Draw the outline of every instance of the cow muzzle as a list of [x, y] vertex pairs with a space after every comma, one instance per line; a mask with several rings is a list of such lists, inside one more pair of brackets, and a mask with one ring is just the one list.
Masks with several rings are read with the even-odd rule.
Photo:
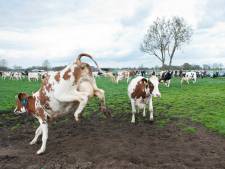
[[17, 115], [26, 113], [26, 109], [23, 107], [22, 106], [21, 110], [18, 110], [16, 107], [14, 110], [14, 114]]

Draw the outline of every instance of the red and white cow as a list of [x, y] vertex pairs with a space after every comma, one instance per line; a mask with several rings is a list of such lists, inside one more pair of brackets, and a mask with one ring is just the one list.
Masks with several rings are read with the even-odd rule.
[[113, 82], [115, 83], [116, 82], [116, 78], [113, 73], [114, 72], [105, 72], [104, 71], [103, 76], [108, 78]]
[[134, 77], [136, 75], [135, 71], [130, 71], [124, 70], [126, 71], [122, 71], [118, 72], [118, 74], [116, 78], [116, 80], [117, 84], [120, 80], [127, 79], [127, 84], [129, 82], [130, 78]]
[[69, 65], [61, 71], [55, 73], [47, 76], [42, 80], [42, 85], [40, 89], [31, 96], [25, 93], [19, 93], [17, 100], [17, 106], [14, 111], [16, 115], [17, 114], [23, 113], [27, 112], [37, 118], [40, 124], [35, 133], [35, 137], [33, 139], [30, 143], [31, 145], [36, 143], [39, 136], [42, 134], [42, 144], [41, 148], [37, 152], [38, 155], [44, 152], [46, 148], [46, 144], [48, 136], [48, 128], [47, 119], [54, 119], [59, 116], [66, 114], [74, 110], [74, 116], [76, 121], [79, 121], [79, 116], [88, 102], [89, 98], [96, 96], [100, 99], [101, 107], [102, 112], [106, 111], [104, 90], [98, 88], [95, 80], [92, 74], [91, 67], [89, 64], [80, 61], [81, 57], [85, 56], [88, 57], [95, 62], [96, 66], [100, 69], [94, 59], [90, 55], [82, 53], [78, 57], [75, 63]]
[[139, 76], [131, 80], [130, 84], [128, 86], [128, 95], [130, 99], [132, 108], [132, 118], [131, 123], [135, 123], [135, 119], [136, 107], [138, 108], [138, 113], [139, 111], [139, 109], [143, 109], [143, 114], [144, 118], [146, 116], [146, 112], [145, 110], [147, 105], [149, 105], [150, 117], [150, 121], [153, 121], [153, 108], [152, 97], [161, 97], [161, 95], [158, 87], [159, 83], [158, 77], [157, 77], [154, 75], [153, 75], [148, 79], [147, 79], [141, 76]]

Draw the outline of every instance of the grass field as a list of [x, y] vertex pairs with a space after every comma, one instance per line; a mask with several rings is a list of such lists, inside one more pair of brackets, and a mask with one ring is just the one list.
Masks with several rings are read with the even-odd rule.
[[[220, 78], [216, 79], [204, 78], [206, 79], [199, 79], [196, 84], [193, 84], [180, 86], [180, 79], [172, 79], [171, 87], [167, 88], [161, 84], [160, 89], [162, 96], [160, 99], [154, 99], [155, 121], [161, 126], [165, 125], [168, 122], [174, 118], [180, 118], [189, 119], [195, 122], [199, 122], [209, 129], [217, 132], [225, 136], [225, 79]], [[127, 83], [124, 81], [117, 85], [104, 78], [97, 79], [98, 87], [105, 90], [107, 106], [112, 112], [113, 116], [120, 116], [124, 114], [128, 114], [131, 112], [131, 108], [129, 100], [127, 94]], [[15, 105], [15, 95], [19, 92], [23, 91], [29, 93], [35, 92], [40, 86], [40, 82], [29, 82], [26, 80], [20, 81], [4, 80], [0, 80], [0, 111], [12, 110]], [[91, 113], [98, 111], [98, 103], [96, 99], [92, 99], [88, 104], [84, 111], [83, 116], [88, 118]], [[184, 129], [184, 130], [191, 133], [195, 133], [195, 129], [187, 126]], [[139, 121], [146, 121], [148, 118], [144, 119], [138, 114]], [[11, 119], [0, 116], [1, 119]], [[8, 116], [14, 116], [12, 113]], [[130, 116], [129, 116], [128, 122], [130, 122]], [[102, 116], [99, 112], [98, 116]]]

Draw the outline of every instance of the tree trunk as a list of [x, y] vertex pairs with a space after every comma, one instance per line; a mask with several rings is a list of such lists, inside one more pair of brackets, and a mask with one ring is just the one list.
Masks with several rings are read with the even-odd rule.
[[170, 61], [169, 59], [169, 68], [171, 68], [173, 57], [176, 50], [176, 42], [175, 42], [171, 55], [169, 57]]

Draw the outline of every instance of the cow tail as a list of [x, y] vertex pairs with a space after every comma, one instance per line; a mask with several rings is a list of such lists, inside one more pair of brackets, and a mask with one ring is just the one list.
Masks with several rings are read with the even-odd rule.
[[81, 63], [81, 59], [84, 55], [85, 56], [89, 58], [94, 62], [96, 66], [99, 71], [99, 72], [104, 73], [102, 69], [101, 71], [101, 69], [98, 65], [96, 61], [95, 61], [91, 55], [84, 53], [80, 53], [82, 54], [79, 54], [77, 59], [75, 63], [78, 65], [82, 64]]

